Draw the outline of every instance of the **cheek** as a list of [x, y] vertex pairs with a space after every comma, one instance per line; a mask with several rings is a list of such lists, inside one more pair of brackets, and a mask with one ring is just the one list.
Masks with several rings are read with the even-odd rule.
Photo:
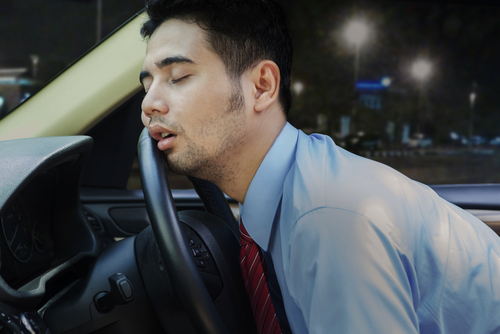
[[183, 104], [189, 108], [189, 112], [183, 113], [185, 116], [185, 120], [197, 128], [206, 128], [213, 127], [223, 115], [228, 107], [228, 100], [226, 96], [222, 94], [221, 89], [217, 90], [211, 89], [207, 89], [199, 91], [190, 98], [186, 99]]
[[209, 106], [205, 104], [202, 112], [196, 113], [188, 118], [186, 118], [184, 123], [188, 140], [194, 143], [206, 152], [210, 152], [217, 147], [220, 140], [221, 133], [224, 132], [222, 124], [224, 120], [221, 116], [221, 113], [214, 110]]
[[221, 128], [229, 106], [229, 98], [231, 95], [232, 87], [224, 80], [210, 80], [203, 78], [208, 80], [200, 80], [181, 96], [177, 96], [175, 100], [175, 105], [179, 108], [174, 108], [178, 113], [176, 118], [184, 128], [192, 140], [197, 142], [201, 145], [209, 148], [210, 143], [214, 143], [220, 134]]

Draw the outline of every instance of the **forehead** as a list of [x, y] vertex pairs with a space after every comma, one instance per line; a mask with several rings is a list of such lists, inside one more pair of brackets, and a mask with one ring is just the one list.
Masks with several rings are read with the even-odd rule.
[[189, 23], [176, 19], [171, 19], [161, 24], [154, 32], [150, 38], [147, 45], [146, 52], [145, 65], [154, 63], [166, 57], [175, 56], [185, 56], [197, 62], [208, 56], [215, 56], [215, 54], [207, 49], [205, 38], [206, 34], [204, 30], [194, 23]]

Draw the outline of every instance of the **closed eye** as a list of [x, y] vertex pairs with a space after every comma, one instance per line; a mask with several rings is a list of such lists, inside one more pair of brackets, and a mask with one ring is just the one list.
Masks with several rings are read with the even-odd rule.
[[176, 84], [182, 81], [190, 76], [191, 75], [187, 75], [178, 79], [172, 80], [172, 83], [175, 84]]

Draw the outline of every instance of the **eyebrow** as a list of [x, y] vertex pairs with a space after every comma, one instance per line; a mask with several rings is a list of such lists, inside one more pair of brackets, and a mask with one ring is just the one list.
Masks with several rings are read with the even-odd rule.
[[[161, 60], [162, 61], [155, 62], [155, 64], [159, 70], [172, 65], [181, 63], [196, 64], [191, 59], [181, 56], [173, 56], [171, 57], [167, 57]], [[143, 85], [143, 80], [146, 78], [151, 76], [151, 74], [147, 71], [141, 71], [139, 79], [141, 84]]]

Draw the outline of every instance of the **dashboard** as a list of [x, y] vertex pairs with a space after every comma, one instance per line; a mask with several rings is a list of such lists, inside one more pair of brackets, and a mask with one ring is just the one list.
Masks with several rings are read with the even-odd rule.
[[56, 173], [52, 171], [45, 171], [29, 183], [27, 187], [21, 191], [5, 209], [0, 219], [2, 238], [0, 238], [1, 262], [0, 274], [7, 283], [14, 288], [18, 288], [38, 274], [49, 268], [51, 263], [54, 259], [54, 241], [52, 237], [52, 228], [53, 206], [56, 184]]
[[95, 235], [80, 203], [79, 186], [84, 165], [92, 147], [92, 138], [84, 136], [72, 136], [0, 141], [0, 169], [3, 173], [0, 188], [0, 301], [29, 308], [37, 306], [44, 300], [48, 299], [72, 278], [66, 278], [65, 283], [60, 283], [61, 279], [73, 271], [87, 258], [96, 258], [101, 246]]
[[[0, 186], [0, 333], [60, 333], [68, 331], [75, 327], [81, 327], [81, 333], [93, 332], [97, 328], [108, 328], [108, 332], [139, 332], [138, 328], [160, 328], [143, 285], [135, 256], [135, 238], [129, 238], [105, 247], [100, 234], [95, 229], [92, 214], [81, 203], [80, 185], [83, 172], [93, 144], [93, 138], [86, 136], [69, 136], [65, 137], [49, 137], [0, 141], [0, 168], [2, 172]], [[102, 293], [114, 296], [109, 278], [123, 274], [129, 283], [132, 296], [124, 307], [116, 307], [112, 304], [110, 309], [97, 308], [94, 297]], [[119, 323], [120, 330], [116, 330], [113, 326], [117, 321], [117, 317], [124, 320]], [[141, 319], [146, 319], [148, 326], [144, 326]]]

